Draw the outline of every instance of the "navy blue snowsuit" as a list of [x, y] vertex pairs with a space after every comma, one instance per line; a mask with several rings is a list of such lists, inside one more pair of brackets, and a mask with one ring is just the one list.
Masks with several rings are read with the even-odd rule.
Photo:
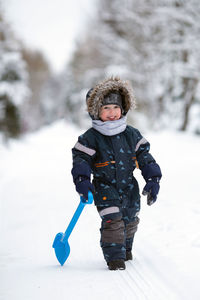
[[159, 174], [155, 160], [149, 152], [150, 145], [137, 129], [127, 125], [126, 129], [122, 132], [112, 136], [107, 136], [102, 134], [93, 128], [91, 128], [78, 138], [78, 141], [72, 150], [73, 156], [73, 166], [72, 173], [74, 177], [79, 176], [83, 176], [90, 177], [91, 172], [93, 175], [93, 184], [95, 189], [94, 193], [94, 202], [102, 219], [101, 230], [101, 246], [103, 251], [104, 257], [107, 262], [118, 259], [125, 259], [126, 255], [126, 251], [131, 251], [135, 232], [137, 231], [137, 226], [139, 222], [138, 214], [140, 210], [140, 197], [138, 184], [133, 174], [134, 169], [137, 167], [141, 169], [143, 177], [143, 170], [149, 165], [150, 176], [158, 176], [157, 171]]

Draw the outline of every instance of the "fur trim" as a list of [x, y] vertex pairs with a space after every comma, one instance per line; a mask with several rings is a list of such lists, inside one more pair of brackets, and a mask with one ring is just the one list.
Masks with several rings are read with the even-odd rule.
[[99, 119], [99, 113], [104, 97], [110, 93], [115, 91], [120, 93], [123, 99], [122, 103], [123, 109], [123, 115], [126, 115], [130, 108], [135, 108], [136, 104], [135, 98], [133, 92], [133, 90], [129, 81], [123, 81], [118, 77], [112, 77], [110, 78], [105, 80], [97, 84], [91, 91], [87, 99], [87, 109], [89, 114], [95, 119]]

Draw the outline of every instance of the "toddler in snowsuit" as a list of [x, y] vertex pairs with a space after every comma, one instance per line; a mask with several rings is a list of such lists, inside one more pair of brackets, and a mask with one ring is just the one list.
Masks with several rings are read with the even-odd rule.
[[[86, 97], [88, 113], [92, 119], [92, 127], [79, 137], [77, 142], [72, 150], [73, 156], [73, 164], [72, 173], [73, 179], [77, 192], [83, 195], [86, 200], [88, 197], [88, 191], [92, 191], [94, 198], [94, 202], [102, 220], [100, 232], [101, 232], [101, 238], [100, 243], [103, 251], [104, 257], [110, 270], [125, 269], [125, 261], [132, 259], [132, 248], [134, 236], [139, 222], [138, 216], [140, 209], [140, 197], [138, 184], [133, 174], [134, 168], [139, 168], [146, 182], [143, 192], [147, 197], [147, 202], [149, 206], [156, 201], [159, 190], [159, 184], [162, 174], [159, 166], [149, 152], [150, 146], [149, 142], [142, 136], [138, 130], [126, 124], [126, 115], [130, 108], [135, 106], [135, 101], [130, 83], [117, 78], [110, 78], [99, 83], [89, 91]], [[91, 174], [93, 174], [93, 180], [91, 184]]]

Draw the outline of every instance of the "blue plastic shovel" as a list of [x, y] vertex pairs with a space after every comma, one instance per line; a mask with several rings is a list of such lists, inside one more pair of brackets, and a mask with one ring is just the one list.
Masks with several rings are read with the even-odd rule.
[[78, 220], [86, 204], [92, 204], [93, 200], [93, 196], [91, 192], [89, 190], [88, 195], [88, 200], [85, 200], [81, 195], [80, 200], [80, 202], [68, 226], [65, 232], [66, 233], [63, 233], [61, 232], [56, 235], [52, 246], [55, 250], [55, 253], [58, 260], [62, 267], [70, 254], [70, 247], [68, 241], [68, 239]]

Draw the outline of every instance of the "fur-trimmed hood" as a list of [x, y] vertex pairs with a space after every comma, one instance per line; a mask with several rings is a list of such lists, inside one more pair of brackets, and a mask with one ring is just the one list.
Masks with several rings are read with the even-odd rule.
[[134, 108], [136, 104], [135, 99], [133, 92], [133, 90], [129, 81], [126, 81], [122, 80], [118, 77], [112, 77], [103, 81], [102, 81], [89, 91], [87, 95], [87, 108], [88, 112], [93, 119], [99, 119], [99, 113], [104, 97], [110, 93], [111, 92], [119, 92], [122, 97], [123, 116], [124, 115], [126, 115], [129, 110], [129, 109]]

